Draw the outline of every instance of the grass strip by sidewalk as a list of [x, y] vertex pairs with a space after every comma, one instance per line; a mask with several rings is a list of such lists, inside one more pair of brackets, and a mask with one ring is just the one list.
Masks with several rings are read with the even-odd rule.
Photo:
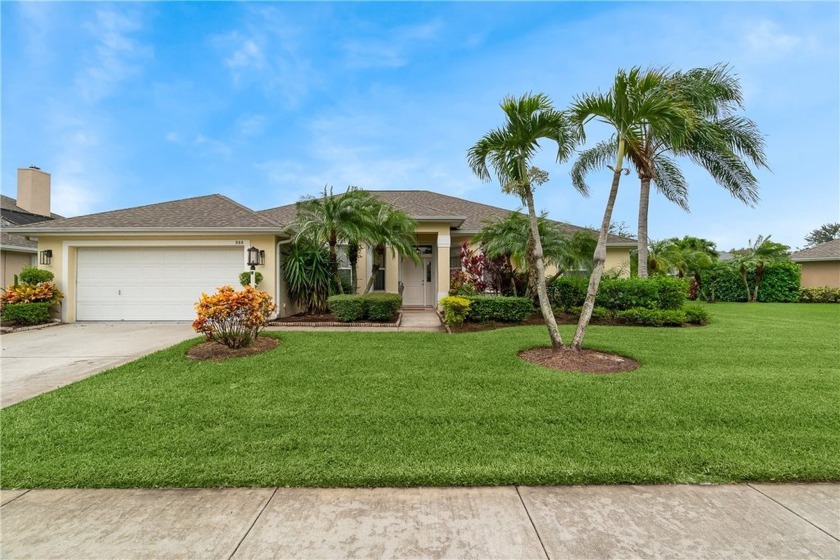
[[[840, 344], [840, 306], [809, 304], [717, 304], [708, 307], [714, 322], [703, 328], [661, 329], [625, 327], [591, 327], [587, 346], [630, 356], [643, 364], [636, 372], [607, 376], [560, 373], [523, 362], [516, 355], [518, 350], [548, 344], [544, 327], [519, 327], [471, 334], [282, 332], [280, 347], [263, 355], [213, 363], [189, 361], [184, 355], [188, 342], [0, 411], [1, 487], [78, 487], [373, 486], [800, 481], [840, 480]], [[561, 333], [569, 339], [573, 327], [564, 327]]]

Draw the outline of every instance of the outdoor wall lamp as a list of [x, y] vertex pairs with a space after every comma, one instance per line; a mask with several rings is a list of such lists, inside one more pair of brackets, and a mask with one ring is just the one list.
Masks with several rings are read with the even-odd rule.
[[40, 253], [39, 263], [43, 265], [50, 265], [52, 256], [52, 250], [42, 250]]
[[253, 271], [255, 266], [262, 264], [260, 252], [264, 255], [264, 251], [259, 251], [256, 247], [252, 246], [247, 251], [247, 265], [251, 267]]
[[259, 263], [260, 265], [264, 265], [265, 263], [265, 259], [266, 253], [264, 250], [260, 250], [259, 253]]

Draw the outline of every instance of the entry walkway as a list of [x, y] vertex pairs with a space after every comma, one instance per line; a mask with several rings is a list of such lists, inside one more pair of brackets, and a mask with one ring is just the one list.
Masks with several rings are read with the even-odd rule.
[[77, 490], [0, 491], [3, 558], [444, 558], [840, 558], [840, 484], [752, 484], [737, 485], [427, 488], [389, 489], [309, 489], [287, 488]]

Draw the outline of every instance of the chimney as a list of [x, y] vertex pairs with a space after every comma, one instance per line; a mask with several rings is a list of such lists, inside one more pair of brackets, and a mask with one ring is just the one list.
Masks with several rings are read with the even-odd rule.
[[18, 168], [18, 177], [17, 206], [28, 212], [39, 215], [46, 216], [50, 216], [51, 180], [50, 174], [44, 172], [34, 165], [27, 168]]

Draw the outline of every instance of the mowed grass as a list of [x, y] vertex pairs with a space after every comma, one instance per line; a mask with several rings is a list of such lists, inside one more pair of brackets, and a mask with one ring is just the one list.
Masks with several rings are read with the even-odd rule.
[[[517, 351], [548, 344], [543, 327], [520, 327], [463, 335], [412, 333], [276, 333], [282, 344], [268, 354], [216, 363], [198, 363], [184, 357], [188, 342], [1, 411], [2, 488], [40, 487], [372, 486], [799, 481], [840, 481], [840, 305], [719, 304], [708, 306], [714, 322], [703, 328], [663, 329], [622, 327], [591, 327], [586, 346], [634, 357], [643, 365], [634, 372], [610, 376], [559, 373], [521, 361]], [[561, 331], [568, 340], [571, 326]]]

